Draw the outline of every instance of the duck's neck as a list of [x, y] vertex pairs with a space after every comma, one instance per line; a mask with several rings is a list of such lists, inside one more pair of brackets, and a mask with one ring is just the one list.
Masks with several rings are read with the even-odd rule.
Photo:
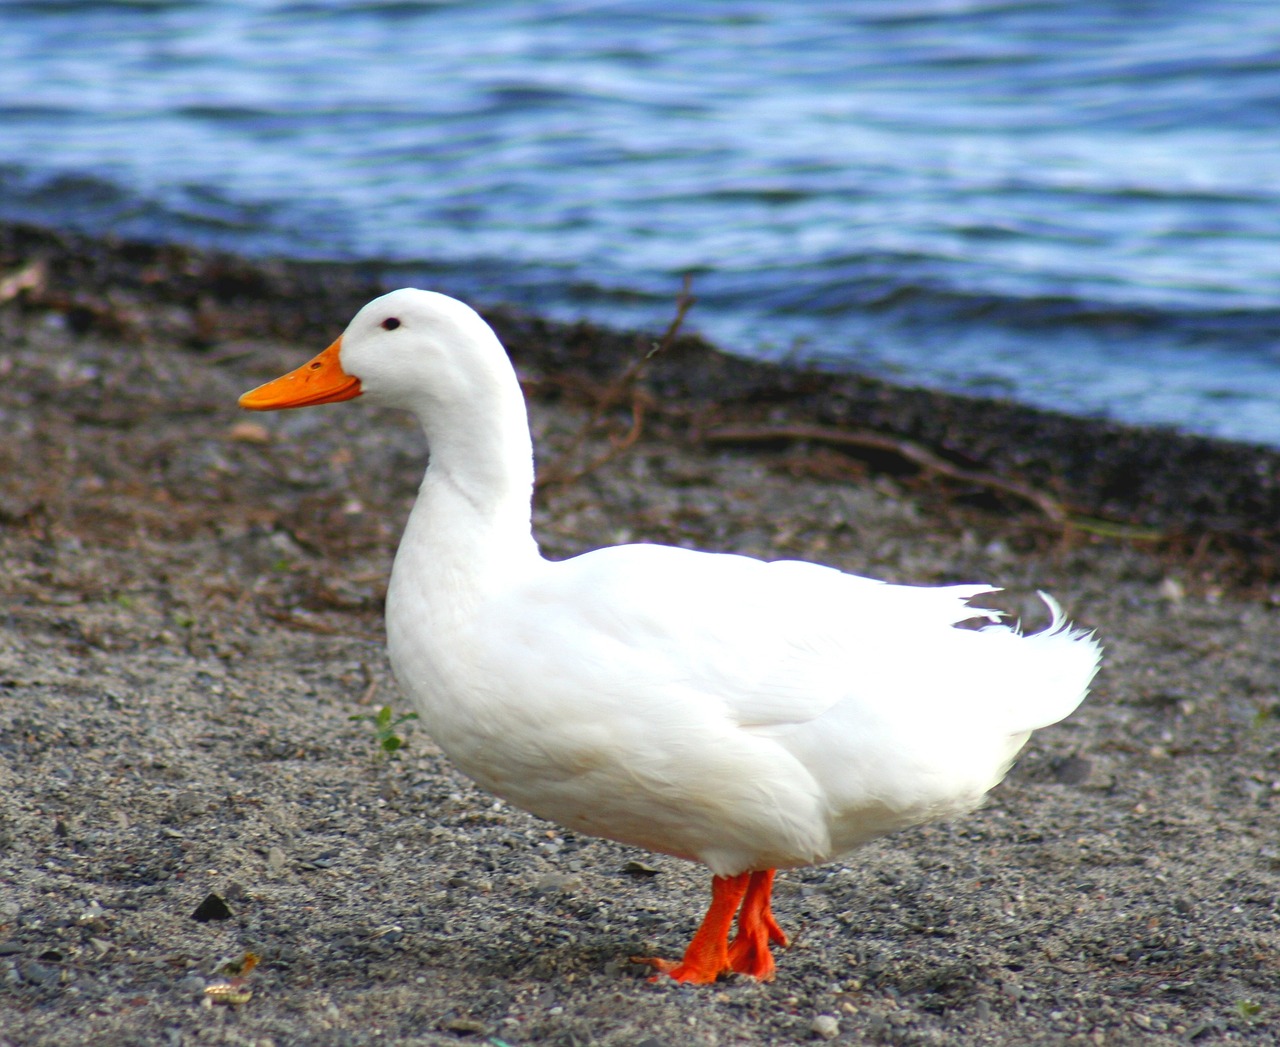
[[431, 460], [405, 530], [393, 573], [393, 590], [407, 584], [435, 604], [438, 598], [460, 609], [540, 556], [531, 533], [532, 447], [524, 401], [514, 374], [481, 401], [470, 404], [464, 414], [447, 408], [423, 418]]

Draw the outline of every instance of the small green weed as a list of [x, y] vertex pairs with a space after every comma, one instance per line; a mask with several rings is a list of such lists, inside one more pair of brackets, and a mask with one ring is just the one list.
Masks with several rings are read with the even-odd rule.
[[398, 728], [407, 722], [418, 719], [418, 714], [413, 712], [401, 714], [397, 717], [390, 706], [384, 706], [376, 713], [355, 714], [348, 718], [353, 722], [369, 722], [373, 727], [375, 738], [381, 751], [389, 754], [397, 751], [406, 745], [406, 741], [398, 732]]
[[1235, 1010], [1238, 1016], [1246, 1021], [1253, 1022], [1260, 1014], [1262, 1009], [1261, 1005], [1253, 1001], [1247, 1000], [1239, 1000], [1235, 1006]]

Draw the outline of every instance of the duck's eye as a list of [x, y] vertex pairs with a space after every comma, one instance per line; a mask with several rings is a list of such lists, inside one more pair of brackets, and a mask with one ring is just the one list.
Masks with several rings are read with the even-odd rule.
[[401, 326], [401, 322], [398, 318], [390, 317], [382, 321], [381, 326], [384, 329], [389, 331], [394, 330]]

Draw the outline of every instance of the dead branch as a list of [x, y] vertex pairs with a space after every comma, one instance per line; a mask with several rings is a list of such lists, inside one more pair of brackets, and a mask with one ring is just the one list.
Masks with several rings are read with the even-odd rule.
[[[642, 435], [645, 411], [652, 401], [639, 386], [639, 382], [654, 357], [670, 348], [696, 299], [691, 294], [691, 277], [686, 275], [676, 301], [676, 311], [664, 334], [642, 354], [637, 357], [607, 386], [595, 396], [591, 413], [574, 435], [567, 449], [537, 475], [534, 490], [540, 490], [548, 486], [572, 484], [616, 458], [636, 444]], [[609, 412], [629, 399], [631, 419], [628, 431], [621, 436], [610, 437], [610, 447], [581, 466], [574, 467], [570, 464], [579, 457], [586, 442], [601, 426]]]
[[297, 629], [323, 635], [339, 635], [349, 638], [354, 638], [374, 644], [380, 644], [384, 641], [380, 635], [376, 635], [352, 628], [350, 624], [345, 622], [341, 625], [335, 625], [298, 611], [280, 611], [260, 607], [259, 613], [273, 620]]
[[890, 453], [912, 463], [925, 472], [976, 485], [1007, 494], [1031, 504], [1053, 522], [1062, 525], [1070, 523], [1069, 514], [1063, 505], [1051, 495], [1036, 488], [988, 473], [966, 469], [949, 462], [919, 444], [872, 431], [836, 429], [822, 426], [788, 425], [784, 426], [768, 426], [720, 427], [704, 432], [703, 437], [708, 443], [741, 444], [775, 442], [780, 440], [817, 442], [831, 445]]

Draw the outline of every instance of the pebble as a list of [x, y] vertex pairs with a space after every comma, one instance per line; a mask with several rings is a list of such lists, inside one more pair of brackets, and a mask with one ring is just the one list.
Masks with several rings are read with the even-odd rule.
[[466, 1034], [483, 1034], [486, 1030], [485, 1023], [474, 1019], [466, 1018], [455, 1018], [447, 1020], [444, 1025], [445, 1030]]
[[621, 870], [625, 873], [634, 876], [656, 876], [659, 870], [640, 861], [632, 860], [625, 863]]
[[231, 426], [227, 433], [230, 440], [238, 442], [261, 445], [270, 444], [272, 437], [271, 431], [264, 424], [248, 421], [242, 421]]
[[840, 1034], [840, 1025], [838, 1019], [832, 1015], [822, 1014], [814, 1017], [810, 1026], [810, 1031], [813, 1037], [818, 1039], [829, 1040], [835, 1039]]
[[231, 919], [232, 913], [224, 899], [215, 893], [209, 893], [191, 915], [192, 920], [203, 923]]
[[28, 960], [18, 961], [17, 968], [24, 981], [38, 985], [49, 985], [56, 984], [60, 979], [61, 973], [58, 969], [50, 967]]
[[1053, 766], [1053, 773], [1056, 781], [1062, 784], [1071, 785], [1079, 785], [1084, 783], [1089, 779], [1092, 769], [1092, 763], [1089, 759], [1076, 755], [1070, 755], [1056, 761]]
[[575, 876], [557, 873], [546, 873], [538, 878], [534, 885], [534, 890], [540, 893], [557, 893], [561, 892], [568, 893], [580, 888], [582, 884], [581, 878]]
[[277, 846], [273, 846], [268, 850], [267, 859], [267, 864], [270, 872], [277, 875], [284, 871], [288, 862], [287, 856], [283, 849]]

